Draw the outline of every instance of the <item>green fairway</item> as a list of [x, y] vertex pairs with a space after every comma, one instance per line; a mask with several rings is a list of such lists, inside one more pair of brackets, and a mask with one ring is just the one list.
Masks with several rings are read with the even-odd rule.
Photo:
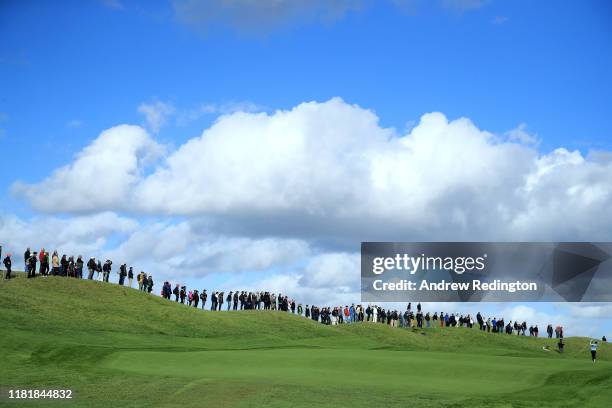
[[608, 407], [612, 405], [612, 348], [604, 343], [598, 353], [600, 359], [596, 364], [590, 363], [587, 338], [568, 338], [564, 355], [542, 349], [546, 344], [554, 350], [555, 340], [489, 334], [466, 328], [396, 329], [369, 323], [328, 327], [287, 313], [267, 311], [221, 312], [200, 311], [131, 289], [103, 283], [63, 278], [39, 278], [28, 281], [21, 276], [13, 281], [0, 281], [0, 297], [2, 332], [0, 340], [0, 384], [1, 388], [73, 389], [73, 401], [1, 401], [2, 406], [165, 407], [249, 407], [321, 407], [326, 406], [375, 407], [379, 406], [528, 407], [593, 406]]

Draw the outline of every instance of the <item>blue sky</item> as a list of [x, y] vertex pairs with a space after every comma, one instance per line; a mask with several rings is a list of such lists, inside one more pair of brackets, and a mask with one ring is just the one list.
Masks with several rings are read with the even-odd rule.
[[[199, 283], [285, 282], [281, 270], [294, 269], [299, 276], [295, 288], [308, 281], [303, 270], [318, 257], [350, 251], [375, 234], [370, 224], [352, 229], [329, 212], [347, 202], [326, 202], [313, 211], [286, 203], [250, 208], [240, 199], [245, 196], [257, 201], [265, 186], [254, 192], [237, 194], [224, 205], [212, 203], [206, 195], [196, 207], [153, 203], [147, 209], [133, 203], [67, 206], [60, 198], [43, 203], [33, 200], [52, 188], [72, 192], [71, 203], [82, 190], [63, 180], [45, 185], [54, 170], [70, 164], [105, 130], [121, 124], [139, 125], [165, 150], [158, 162], [137, 169], [139, 176], [155, 175], [170, 164], [166, 160], [225, 115], [231, 129], [241, 129], [235, 112], [266, 112], [273, 118], [277, 110], [290, 111], [304, 102], [317, 101], [323, 116], [343, 111], [353, 104], [375, 113], [380, 129], [394, 128], [394, 138], [405, 136], [428, 112], [441, 112], [451, 121], [465, 116], [479, 129], [504, 139], [517, 130], [537, 141], [526, 148], [522, 170], [531, 175], [530, 164], [561, 160], [587, 164], [568, 175], [583, 174], [582, 179], [566, 181], [563, 192], [595, 181], [587, 192], [595, 198], [583, 207], [570, 205], [555, 218], [541, 221], [556, 205], [543, 198], [571, 176], [561, 173], [534, 196], [510, 209], [517, 229], [468, 233], [465, 226], [476, 228], [479, 203], [470, 198], [460, 210], [457, 233], [424, 224], [403, 234], [376, 235], [387, 239], [558, 239], [611, 240], [608, 218], [594, 222], [596, 214], [611, 203], [608, 160], [589, 162], [592, 151], [611, 152], [612, 142], [612, 5], [606, 1], [563, 2], [495, 1], [397, 1], [297, 2], [295, 7], [262, 8], [253, 3], [244, 8], [224, 8], [222, 1], [213, 0], [204, 6], [181, 1], [138, 2], [116, 1], [4, 1], [0, 7], [0, 129], [2, 212], [5, 218], [3, 234], [9, 234], [6, 219], [19, 220], [37, 235], [36, 223], [48, 219], [73, 220], [83, 230], [87, 245], [68, 238], [58, 243], [130, 257], [121, 246], [141, 230], [160, 228], [167, 234], [183, 225], [195, 235], [178, 253], [205, 238], [208, 248], [220, 245], [218, 238], [256, 240], [257, 245], [287, 245], [299, 255], [297, 260], [248, 265], [212, 264], [228, 273], [212, 273], [208, 270], [184, 279]], [[99, 214], [125, 226], [98, 235], [85, 227]], [[443, 185], [432, 193], [432, 204], [464, 199], [446, 195], [449, 186]], [[510, 192], [486, 186], [484, 196], [503, 203]], [[317, 193], [329, 196], [328, 189], [314, 184], [304, 188], [317, 204]], [[560, 147], [580, 155], [577, 160], [552, 154]], [[524, 229], [531, 215], [542, 222], [538, 231]], [[257, 167], [258, 174], [269, 175], [268, 184], [278, 183], [277, 174]], [[101, 196], [108, 193], [94, 184], [83, 188]], [[337, 237], [322, 233], [332, 218]], [[504, 184], [510, 176], [509, 164], [498, 172]], [[199, 180], [198, 175], [173, 172], [174, 177]], [[344, 140], [333, 146], [345, 151], [355, 147]], [[207, 175], [203, 191], [222, 175]], [[553, 313], [556, 306], [538, 305], [536, 311]], [[348, 125], [329, 131], [361, 133]], [[531, 214], [522, 210], [535, 201], [540, 206]], [[16, 193], [15, 182], [21, 181], [26, 193]], [[206, 144], [206, 153], [217, 147], [222, 154], [224, 146]], [[156, 125], [147, 108], [163, 120]], [[356, 121], [368, 114], [350, 111]], [[323, 104], [336, 96], [343, 104]], [[593, 311], [594, 320], [609, 311]], [[128, 190], [139, 190], [141, 184], [135, 181]], [[555, 232], [558, 222], [568, 223]], [[212, 250], [215, 259], [225, 256]], [[297, 112], [293, 121], [303, 123]], [[354, 197], [352, 190], [341, 197]]]

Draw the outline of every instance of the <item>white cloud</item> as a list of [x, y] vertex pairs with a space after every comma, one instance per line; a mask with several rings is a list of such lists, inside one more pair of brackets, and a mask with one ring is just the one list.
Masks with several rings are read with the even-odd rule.
[[159, 101], [152, 103], [143, 103], [139, 105], [138, 112], [144, 115], [147, 126], [153, 133], [158, 133], [163, 126], [167, 123], [169, 117], [176, 113], [176, 109], [172, 104]]
[[73, 163], [55, 170], [51, 175], [41, 182], [36, 184], [15, 183], [12, 188], [14, 193], [27, 199], [33, 207], [39, 210], [51, 212], [93, 212], [105, 209], [123, 209], [130, 196], [131, 189], [135, 187], [141, 177], [147, 162], [162, 154], [163, 148], [150, 138], [142, 128], [135, 126], [121, 125], [102, 132], [99, 137], [77, 155]]
[[532, 135], [527, 132], [527, 125], [523, 123], [516, 128], [506, 132], [506, 135], [510, 141], [514, 141], [525, 144], [529, 144], [538, 145], [540, 141], [536, 135]]
[[346, 291], [341, 288], [331, 286], [325, 287], [312, 287], [305, 285], [302, 281], [303, 275], [296, 273], [279, 273], [261, 279], [250, 285], [249, 290], [265, 290], [276, 293], [282, 293], [302, 304], [313, 304], [321, 306], [334, 306], [355, 304], [359, 304], [359, 292], [350, 291]]
[[359, 292], [360, 272], [360, 255], [357, 253], [324, 253], [311, 258], [301, 272], [301, 276], [299, 280], [300, 286], [311, 288], [334, 288], [339, 291], [344, 292], [352, 291]]
[[[559, 148], [548, 154], [540, 154], [523, 128], [519, 127], [520, 136], [497, 136], [479, 129], [468, 118], [449, 120], [441, 113], [427, 113], [405, 136], [379, 126], [377, 116], [372, 112], [336, 98], [323, 103], [303, 103], [289, 111], [277, 111], [271, 114], [239, 112], [223, 115], [199, 137], [193, 138], [167, 156], [150, 173], [144, 174], [141, 158], [160, 150], [141, 128], [122, 126], [105, 132], [79, 155], [74, 163], [59, 170], [42, 183], [32, 185], [18, 184], [14, 189], [26, 197], [38, 209], [67, 212], [74, 211], [126, 210], [157, 215], [207, 216], [216, 221], [216, 226], [250, 235], [278, 235], [355, 244], [366, 237], [370, 240], [457, 240], [561, 240], [566, 239], [605, 240], [610, 238], [612, 193], [612, 156], [604, 154], [584, 156], [579, 152]], [[91, 195], [90, 180], [96, 180], [99, 194]]]
[[306, 242], [298, 240], [288, 240], [271, 238], [253, 239], [241, 237], [232, 237], [216, 235], [200, 231], [187, 221], [177, 223], [159, 222], [142, 225], [114, 249], [108, 252], [108, 257], [130, 261], [149, 270], [161, 270], [166, 277], [174, 276], [187, 277], [202, 276], [214, 273], [222, 273], [262, 271], [276, 267], [288, 266], [305, 258], [310, 254], [310, 248]]
[[12, 215], [0, 215], [0, 237], [9, 237], [10, 241], [2, 243], [4, 254], [12, 252], [15, 260], [20, 260], [23, 253], [27, 247], [37, 250], [43, 247], [50, 251], [56, 250], [63, 251], [71, 255], [95, 256], [103, 252], [109, 237], [115, 234], [128, 234], [138, 229], [138, 223], [131, 219], [119, 216], [113, 213], [100, 213], [95, 215], [64, 218], [43, 216], [37, 216], [30, 219], [24, 220]]
[[223, 115], [239, 112], [243, 112], [252, 113], [266, 111], [265, 107], [259, 105], [249, 101], [230, 101], [232, 102], [218, 103], [211, 103], [201, 104], [193, 108], [182, 110], [177, 113], [177, 118], [176, 120], [178, 125], [184, 125], [197, 120], [206, 115], [220, 114]]
[[595, 304], [591, 304], [587, 303], [585, 304], [578, 304], [580, 305], [572, 304], [571, 307], [571, 316], [578, 318], [608, 318], [612, 317], [612, 304], [603, 303]]
[[[394, 130], [381, 128], [373, 112], [333, 99], [324, 103], [304, 103], [291, 110], [257, 114], [237, 113], [223, 116], [200, 137], [189, 141], [166, 159], [165, 163], [136, 188], [136, 201], [148, 212], [186, 215], [213, 214], [229, 218], [249, 214], [249, 218], [275, 219], [298, 234], [317, 229], [321, 235], [337, 234], [359, 240], [364, 235], [388, 240], [408, 233], [410, 238], [463, 239], [518, 239], [605, 238], [612, 223], [612, 215], [595, 220], [592, 214], [604, 214], [612, 201], [612, 160], [591, 160], [577, 151], [571, 152], [561, 148], [542, 156], [523, 133], [522, 138], [502, 139], [480, 129], [466, 118], [449, 121], [440, 113], [425, 114], [409, 134], [400, 137]], [[274, 228], [275, 222], [269, 222], [263, 228]]]

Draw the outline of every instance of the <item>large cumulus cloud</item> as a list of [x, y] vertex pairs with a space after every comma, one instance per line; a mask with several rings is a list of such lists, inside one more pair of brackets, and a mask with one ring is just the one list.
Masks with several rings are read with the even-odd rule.
[[[607, 211], [612, 203], [612, 158], [604, 153], [586, 155], [560, 147], [549, 153], [539, 152], [534, 144], [481, 130], [467, 118], [450, 120], [441, 113], [427, 113], [407, 135], [381, 127], [374, 112], [335, 98], [323, 103], [303, 103], [290, 110], [270, 114], [238, 112], [222, 116], [199, 137], [194, 138], [159, 160], [150, 172], [145, 171], [146, 158], [158, 154], [162, 148], [139, 127], [121, 126], [105, 131], [71, 163], [37, 184], [17, 184], [14, 189], [38, 209], [51, 212], [88, 212], [124, 210], [160, 216], [211, 217], [211, 227], [235, 234], [277, 236], [356, 243], [362, 240], [526, 239], [607, 239], [612, 225], [612, 213]], [[96, 194], [91, 194], [94, 179]]]
[[72, 163], [58, 169], [40, 183], [30, 184], [19, 182], [15, 183], [12, 189], [14, 193], [27, 199], [35, 209], [47, 212], [95, 212], [106, 209], [121, 209], [126, 203], [132, 190], [141, 179], [146, 165], [163, 152], [163, 147], [153, 140], [140, 126], [120, 125], [104, 131], [89, 145], [79, 152]]

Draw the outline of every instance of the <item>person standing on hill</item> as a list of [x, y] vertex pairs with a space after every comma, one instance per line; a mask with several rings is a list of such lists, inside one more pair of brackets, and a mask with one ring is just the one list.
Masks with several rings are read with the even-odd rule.
[[233, 310], [237, 310], [238, 306], [239, 296], [238, 291], [235, 291], [233, 297]]
[[203, 289], [200, 295], [201, 303], [202, 301], [201, 306], [202, 310], [204, 310], [208, 295], [207, 294], [206, 289]]
[[193, 304], [194, 308], [196, 308], [198, 307], [199, 299], [200, 299], [198, 290], [194, 290], [193, 293]]
[[109, 282], [109, 278], [112, 268], [112, 263], [111, 261], [107, 259], [103, 267], [103, 281], [108, 283]]
[[6, 269], [5, 275], [5, 279], [11, 279], [11, 265], [12, 267], [11, 255], [9, 252], [5, 258], [4, 257], [3, 263]]
[[143, 290], [144, 280], [144, 272], [142, 271], [137, 275], [138, 290], [141, 291]]
[[83, 270], [84, 262], [81, 255], [79, 255], [75, 263], [76, 271], [76, 277], [80, 279], [82, 279], [83, 275]]
[[181, 304], [183, 304], [185, 303], [186, 293], [186, 287], [184, 286], [182, 286], [180, 292], [180, 298]]
[[221, 311], [223, 306], [224, 300], [224, 292], [220, 292], [217, 297], [218, 307], [218, 311]]
[[69, 266], [69, 262], [66, 255], [64, 254], [63, 254], [60, 260], [60, 275], [64, 277], [69, 276], [68, 274], [69, 274], [68, 268]]
[[96, 263], [94, 257], [91, 257], [88, 262], [87, 264], [88, 272], [88, 280], [92, 280], [93, 278], [94, 272], [96, 268]]
[[28, 274], [28, 278], [34, 278], [36, 275], [37, 255], [36, 251], [35, 253], [34, 251], [30, 256], [29, 261]]
[[39, 270], [41, 275], [43, 276], [47, 276], [49, 271], [49, 265], [48, 261], [49, 261], [48, 255], [45, 250], [46, 249], [42, 248], [39, 254], [39, 258], [40, 266]]
[[592, 360], [592, 362], [595, 362], [596, 360], [596, 354], [598, 343], [596, 340], [591, 340], [590, 343], [590, 348]]
[[230, 310], [233, 298], [233, 293], [234, 292], [230, 291], [226, 298], [227, 308], [226, 310], [228, 311]]
[[[278, 304], [276, 295], [273, 292], [270, 296], [271, 306], [271, 310], [277, 310], [278, 308]], [[246, 294], [245, 295], [246, 297]]]
[[133, 269], [132, 267], [129, 267], [128, 274], [128, 285], [131, 289], [132, 285], [133, 279], [134, 278]]
[[51, 262], [52, 270], [51, 272], [53, 276], [55, 276], [59, 275], [60, 271], [59, 270], [59, 257], [57, 251], [58, 250], [55, 250], [51, 258]]
[[217, 306], [218, 292], [213, 291], [211, 295], [211, 311], [216, 311]]
[[154, 285], [153, 279], [151, 274], [150, 276], [149, 274], [147, 283], [148, 293], [151, 293]]
[[125, 277], [127, 276], [127, 268], [125, 263], [121, 265], [120, 264], [119, 273], [119, 285], [123, 286], [124, 284]]
[[75, 264], [73, 256], [70, 256], [68, 260], [68, 276], [71, 277], [76, 277], [75, 266]]
[[30, 252], [30, 248], [28, 247], [24, 253], [24, 270], [27, 274], [28, 279], [30, 277], [29, 266], [29, 261], [31, 253]]
[[[246, 295], [245, 291], [241, 291], [240, 296], [239, 294], [240, 310], [244, 310], [245, 309], [246, 299]], [[273, 305], [271, 305], [272, 310], [274, 310], [273, 307]], [[271, 299], [272, 301], [272, 298]]]
[[47, 252], [45, 252], [42, 263], [45, 265], [41, 265], [41, 267], [44, 266], [45, 276], [47, 276], [49, 275], [50, 267], [49, 268], [50, 262], [49, 253]]
[[173, 293], [175, 297], [175, 302], [179, 303], [177, 302], [179, 301], [180, 289], [179, 284], [176, 284], [174, 290], [173, 288]]

